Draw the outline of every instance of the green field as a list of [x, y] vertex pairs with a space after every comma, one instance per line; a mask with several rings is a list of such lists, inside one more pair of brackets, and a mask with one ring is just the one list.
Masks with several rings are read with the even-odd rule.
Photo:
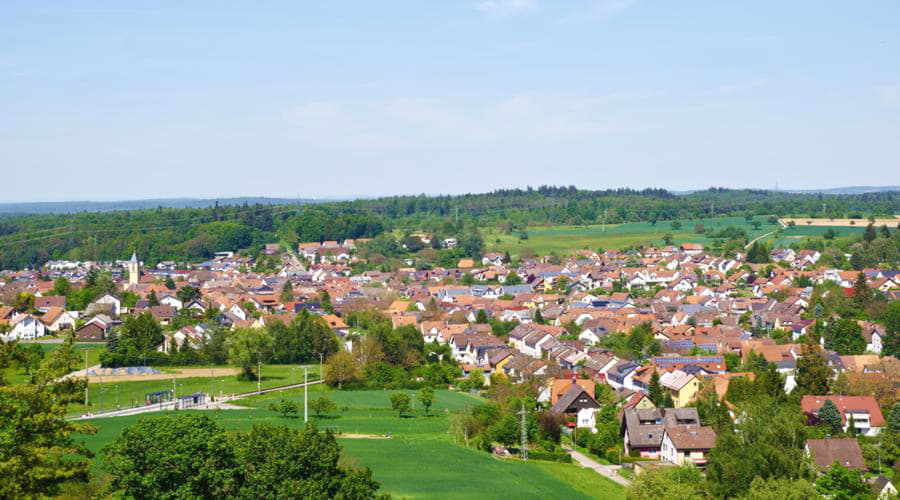
[[562, 255], [577, 249], [619, 249], [635, 245], [660, 246], [664, 244], [662, 239], [665, 234], [672, 234], [674, 243], [695, 242], [709, 245], [714, 241], [705, 234], [695, 234], [695, 227], [698, 223], [703, 225], [707, 233], [721, 230], [727, 227], [735, 227], [743, 229], [752, 238], [774, 231], [781, 226], [768, 224], [765, 217], [760, 216], [755, 219], [762, 224], [757, 231], [742, 217], [723, 217], [680, 220], [681, 228], [673, 231], [670, 221], [661, 221], [654, 225], [648, 222], [608, 225], [604, 228], [600, 225], [578, 226], [530, 226], [527, 231], [528, 240], [520, 240], [517, 233], [503, 234], [497, 231], [489, 231], [483, 234], [488, 251], [508, 252], [512, 255], [520, 255], [525, 248], [539, 255], [543, 255], [555, 252]]
[[[87, 350], [89, 366], [93, 366], [99, 363], [99, 356], [105, 349], [105, 343], [76, 343], [75, 347], [81, 359], [83, 359], [84, 351]], [[29, 380], [30, 376], [26, 374], [24, 369], [17, 367], [5, 368], [5, 376], [12, 384], [23, 383]], [[46, 353], [56, 349], [62, 344], [60, 343], [38, 342], [31, 342], [41, 346]], [[21, 342], [22, 345], [31, 344], [28, 342]]]
[[826, 231], [833, 229], [837, 233], [837, 238], [854, 237], [860, 237], [864, 232], [866, 227], [834, 226], [807, 226], [799, 224], [792, 228], [786, 229], [775, 239], [775, 236], [764, 239], [767, 244], [784, 247], [787, 247], [794, 243], [800, 242], [807, 238], [811, 238], [815, 239], [822, 238]]
[[[102, 384], [103, 411], [115, 410], [117, 402], [123, 408], [144, 404], [146, 393], [173, 389], [173, 379], [118, 382], [109, 381]], [[293, 377], [291, 371], [298, 365], [263, 365], [261, 385], [262, 389], [303, 382], [303, 369], [294, 370]], [[212, 386], [214, 395], [243, 393], [257, 390], [257, 382], [239, 380], [233, 375], [217, 375], [213, 369]], [[210, 393], [210, 377], [175, 378], [176, 390], [179, 395], [199, 392]], [[89, 390], [90, 411], [97, 414], [100, 410], [100, 383], [90, 383]], [[69, 415], [79, 415], [85, 413], [85, 406], [81, 404], [69, 405]], [[318, 380], [319, 366], [315, 364], [308, 367], [310, 381]], [[209, 368], [199, 365], [184, 368], [205, 369]], [[164, 367], [161, 371], [168, 371], [177, 367]]]
[[[756, 230], [744, 217], [724, 217], [680, 220], [681, 226], [678, 230], [673, 230], [670, 221], [661, 221], [654, 225], [648, 222], [611, 225], [567, 226], [532, 226], [527, 229], [528, 239], [522, 240], [517, 232], [505, 234], [495, 229], [485, 230], [484, 235], [487, 251], [508, 252], [513, 256], [520, 256], [526, 250], [538, 255], [556, 254], [566, 255], [577, 249], [619, 249], [635, 246], [662, 246], [664, 234], [671, 234], [675, 245], [686, 242], [700, 243], [709, 246], [716, 240], [708, 235], [728, 227], [742, 228], [751, 239], [766, 236], [759, 241], [772, 245], [785, 247], [808, 238], [821, 238], [827, 230], [832, 229], [838, 232], [838, 237], [859, 237], [865, 227], [796, 226], [790, 229], [785, 229], [779, 234], [774, 233], [782, 226], [767, 223], [767, 217], [757, 216], [755, 220], [763, 224]], [[694, 227], [701, 223], [706, 230], [704, 234], [697, 234]]]
[[[309, 390], [311, 399], [326, 394], [339, 408], [332, 414], [318, 421], [319, 425], [343, 433], [384, 435], [391, 432], [392, 439], [365, 439], [339, 438], [346, 458], [351, 461], [371, 468], [383, 491], [399, 498], [624, 498], [624, 491], [620, 486], [591, 471], [575, 465], [530, 461], [526, 463], [512, 459], [497, 459], [486, 453], [452, 443], [447, 433], [447, 411], [477, 404], [482, 400], [467, 393], [438, 391], [429, 417], [418, 402], [412, 414], [400, 419], [390, 408], [389, 398], [393, 391], [333, 391], [321, 386], [315, 386]], [[268, 404], [280, 398], [280, 393], [242, 400], [239, 404], [251, 407], [247, 410], [219, 410], [206, 413], [229, 430], [245, 430], [258, 423], [276, 423], [296, 427], [303, 426], [302, 410], [303, 390], [293, 390], [284, 392], [284, 397], [298, 402], [301, 409], [300, 418], [284, 419], [267, 409]], [[91, 422], [100, 428], [96, 434], [82, 438], [91, 451], [98, 451], [140, 416], [95, 419]], [[95, 470], [102, 470], [102, 458], [95, 459]], [[150, 418], [166, 418], [164, 414], [151, 414]]]

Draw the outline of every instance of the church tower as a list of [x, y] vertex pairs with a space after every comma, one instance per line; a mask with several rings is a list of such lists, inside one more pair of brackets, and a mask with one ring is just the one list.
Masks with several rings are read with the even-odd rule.
[[136, 285], [139, 283], [140, 273], [140, 264], [136, 255], [136, 252], [134, 252], [128, 264], [128, 268], [129, 276], [128, 281], [129, 285]]

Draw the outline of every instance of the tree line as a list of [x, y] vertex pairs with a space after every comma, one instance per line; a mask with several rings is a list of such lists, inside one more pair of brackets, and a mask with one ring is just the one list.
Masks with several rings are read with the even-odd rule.
[[713, 188], [681, 196], [659, 189], [580, 190], [574, 187], [544, 186], [537, 188], [499, 190], [488, 193], [447, 196], [401, 196], [310, 205], [240, 205], [174, 209], [164, 208], [93, 213], [24, 215], [4, 218], [0, 230], [0, 269], [13, 269], [36, 266], [55, 259], [106, 261], [125, 258], [136, 248], [149, 265], [162, 260], [198, 260], [211, 257], [215, 251], [242, 251], [257, 256], [264, 244], [280, 240], [288, 244], [352, 238], [369, 238], [391, 231], [424, 231], [457, 237], [463, 224], [467, 227], [501, 226], [510, 230], [534, 224], [582, 224], [657, 221], [717, 216], [780, 215], [863, 217], [871, 215], [892, 215], [900, 210], [900, 195], [891, 192], [850, 195], [825, 195]]

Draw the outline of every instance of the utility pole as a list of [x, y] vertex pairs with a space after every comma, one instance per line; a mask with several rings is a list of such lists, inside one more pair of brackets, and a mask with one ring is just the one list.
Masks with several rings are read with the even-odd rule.
[[172, 380], [173, 384], [173, 388], [172, 392], [173, 396], [173, 408], [177, 409], [177, 395], [176, 378], [174, 375]]
[[308, 422], [308, 389], [307, 385], [308, 381], [308, 369], [304, 366], [304, 423]]
[[99, 376], [99, 414], [102, 415], [102, 390], [103, 392], [102, 383], [102, 371]]
[[258, 383], [258, 395], [261, 394], [261, 359], [258, 359], [258, 371], [257, 375]]
[[[88, 350], [86, 349], [84, 350], [85, 356], [85, 376], [89, 381], [88, 370]], [[85, 402], [86, 412], [89, 405], [89, 397], [88, 388], [89, 384], [86, 384], [85, 389]]]
[[211, 401], [214, 397], [214, 370], [212, 362], [211, 361], [210, 368], [210, 389], [209, 398]]
[[319, 376], [320, 380], [324, 380], [323, 361], [323, 353], [319, 353], [320, 355], [320, 372]]
[[521, 411], [518, 413], [521, 417], [520, 425], [521, 429], [520, 449], [520, 453], [522, 460], [528, 460], [527, 439], [527, 433], [526, 420], [527, 412], [526, 412], [524, 403], [523, 401]]

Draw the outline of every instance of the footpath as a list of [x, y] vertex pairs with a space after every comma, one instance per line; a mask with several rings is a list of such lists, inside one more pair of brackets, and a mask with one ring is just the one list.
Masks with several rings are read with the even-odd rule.
[[611, 465], [603, 465], [584, 454], [574, 449], [571, 446], [563, 444], [563, 449], [568, 452], [577, 463], [583, 467], [591, 469], [613, 481], [623, 486], [628, 486], [631, 482], [617, 473], [621, 466]]

